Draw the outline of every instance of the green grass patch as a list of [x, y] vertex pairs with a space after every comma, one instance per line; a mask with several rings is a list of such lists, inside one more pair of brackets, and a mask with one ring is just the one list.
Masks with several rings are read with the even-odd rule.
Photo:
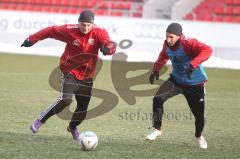
[[[50, 118], [37, 134], [32, 134], [27, 126], [38, 116], [40, 112], [54, 101], [58, 97], [59, 93], [50, 86], [48, 82], [51, 72], [58, 66], [59, 58], [53, 57], [6, 54], [0, 53], [0, 60], [0, 158], [3, 159], [35, 159], [39, 158], [64, 159], [80, 158], [85, 159], [95, 158], [110, 159], [114, 158], [119, 159], [132, 158], [145, 159], [143, 158], [174, 159], [218, 159], [223, 158], [236, 159], [240, 158], [239, 152], [240, 148], [239, 126], [240, 120], [239, 116], [240, 108], [240, 70], [216, 69], [210, 68], [206, 70], [209, 77], [209, 81], [206, 85], [207, 93], [207, 98], [206, 111], [207, 121], [204, 134], [209, 146], [208, 150], [202, 150], [198, 148], [194, 137], [194, 119], [191, 115], [185, 99], [180, 95], [170, 99], [165, 103], [165, 111], [166, 115], [163, 122], [164, 133], [162, 137], [151, 143], [144, 140], [144, 137], [151, 132], [151, 126], [152, 96], [140, 97], [136, 97], [136, 103], [133, 105], [128, 105], [119, 95], [115, 89], [111, 77], [111, 62], [107, 61], [103, 61], [103, 66], [94, 83], [94, 88], [107, 91], [113, 93], [119, 100], [116, 107], [111, 111], [92, 119], [84, 121], [79, 128], [80, 131], [89, 130], [96, 132], [99, 138], [99, 146], [93, 151], [87, 152], [81, 151], [79, 145], [73, 141], [70, 135], [66, 130], [69, 121], [62, 120], [56, 116]], [[137, 90], [149, 89], [154, 87], [147, 84], [142, 85], [135, 85], [132, 89]], [[93, 97], [90, 103], [90, 109], [92, 109], [100, 103], [101, 99]], [[140, 70], [135, 72], [127, 74], [129, 78], [138, 76], [145, 71]], [[184, 114], [189, 118], [182, 118], [177, 120], [174, 116], [177, 113]], [[75, 109], [76, 101], [71, 105], [71, 109]], [[166, 79], [168, 75], [168, 72], [161, 78]], [[120, 90], [124, 93], [130, 93], [126, 91]]]

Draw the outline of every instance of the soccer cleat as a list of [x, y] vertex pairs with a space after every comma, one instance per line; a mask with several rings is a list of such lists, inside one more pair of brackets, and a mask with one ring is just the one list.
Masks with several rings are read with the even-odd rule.
[[68, 132], [71, 132], [73, 139], [77, 141], [79, 140], [79, 133], [77, 129], [78, 128], [75, 128], [73, 129], [68, 126], [67, 129]]
[[41, 127], [43, 123], [38, 119], [35, 120], [35, 122], [34, 120], [30, 126], [30, 130], [31, 129], [33, 133], [36, 133], [40, 127]]
[[157, 129], [155, 129], [152, 133], [146, 136], [146, 140], [152, 141], [156, 139], [157, 137], [162, 135], [162, 131]]
[[201, 136], [197, 138], [196, 139], [200, 148], [205, 149], [207, 149], [208, 146], [206, 141], [205, 140], [203, 136]]

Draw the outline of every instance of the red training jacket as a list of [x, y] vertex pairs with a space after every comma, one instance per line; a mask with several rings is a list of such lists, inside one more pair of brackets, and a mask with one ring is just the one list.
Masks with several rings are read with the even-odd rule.
[[[65, 49], [61, 57], [60, 64], [61, 71], [64, 72], [70, 73], [75, 76], [79, 80], [89, 79], [93, 78], [96, 67], [96, 64], [98, 60], [98, 52], [100, 47], [110, 41], [110, 38], [106, 30], [94, 24], [91, 31], [87, 34], [83, 34], [79, 29], [77, 24], [67, 24], [65, 25], [48, 27], [41, 30], [36, 33], [29, 36], [29, 40], [33, 43], [35, 43], [41, 40], [48, 38], [53, 38], [61, 41], [66, 43]], [[115, 51], [108, 54], [110, 55], [115, 53]]]
[[[193, 67], [193, 68], [197, 68], [199, 64], [200, 64], [206, 60], [210, 57], [212, 53], [212, 48], [207, 45], [196, 40], [197, 39], [187, 38], [183, 35], [181, 35], [178, 47], [182, 45], [185, 53], [189, 56], [193, 58], [192, 59], [190, 63]], [[165, 40], [162, 51], [161, 51], [157, 60], [154, 64], [153, 72], [154, 71], [158, 71], [166, 64], [169, 59], [169, 58], [166, 52], [167, 46], [168, 48], [167, 44], [166, 40]], [[175, 49], [177, 49], [176, 47]]]

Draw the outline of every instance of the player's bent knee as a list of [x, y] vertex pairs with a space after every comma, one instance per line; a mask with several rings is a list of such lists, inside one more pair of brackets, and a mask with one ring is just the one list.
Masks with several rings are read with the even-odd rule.
[[72, 102], [72, 99], [66, 98], [68, 99], [63, 99], [61, 100], [61, 104], [65, 106], [69, 106]]
[[153, 103], [159, 104], [163, 104], [165, 100], [160, 96], [154, 96], [153, 99]]

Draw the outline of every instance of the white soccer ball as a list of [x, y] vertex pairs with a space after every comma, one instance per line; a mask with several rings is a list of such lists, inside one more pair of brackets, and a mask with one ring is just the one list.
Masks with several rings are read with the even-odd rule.
[[98, 143], [98, 139], [97, 135], [94, 132], [90, 131], [85, 131], [81, 133], [79, 137], [79, 143], [81, 147], [82, 150], [84, 150], [88, 151], [93, 150], [97, 147]]

